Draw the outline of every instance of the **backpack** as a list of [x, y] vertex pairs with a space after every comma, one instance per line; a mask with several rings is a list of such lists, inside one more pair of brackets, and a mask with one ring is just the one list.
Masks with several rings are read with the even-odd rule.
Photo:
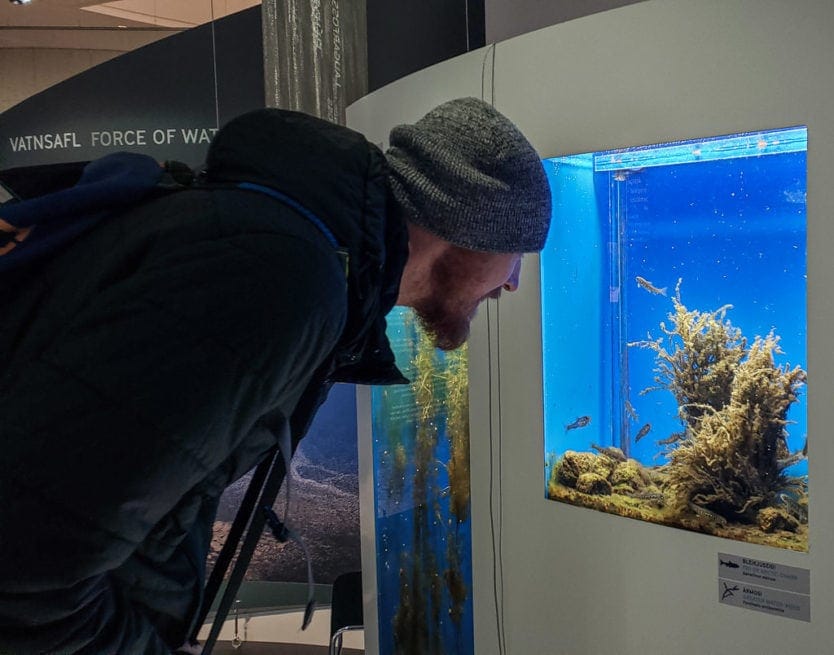
[[[22, 199], [0, 182], [0, 273], [40, 260], [57, 251], [102, 221], [143, 201], [192, 186], [205, 186], [187, 165], [174, 161], [159, 163], [150, 156], [134, 153], [120, 152], [83, 164], [57, 165], [65, 168], [54, 175], [44, 194]], [[204, 590], [204, 600], [190, 641], [196, 644], [196, 637], [214, 603], [218, 601], [210, 634], [202, 650], [203, 655], [210, 655], [245, 573], [261, 534], [267, 526], [278, 541], [296, 540], [304, 552], [308, 570], [308, 597], [301, 629], [309, 625], [314, 611], [313, 578], [309, 555], [302, 539], [287, 524], [289, 509], [289, 475], [284, 521], [280, 520], [272, 508], [289, 466], [291, 451], [289, 431], [287, 426], [279, 434], [279, 442], [256, 469], [233, 525]], [[229, 185], [207, 185], [234, 188], [264, 194], [295, 210], [315, 226], [334, 248], [339, 247], [335, 238], [321, 219], [293, 199], [274, 189], [253, 183], [242, 182]], [[236, 552], [238, 556], [222, 594], [218, 595]], [[83, 166], [79, 178], [72, 184], [79, 166]], [[29, 183], [36, 194], [38, 185]], [[57, 178], [59, 189], [53, 190]]]
[[66, 245], [104, 219], [156, 195], [183, 188], [189, 184], [190, 169], [178, 162], [159, 163], [150, 156], [134, 153], [120, 152], [86, 163], [77, 182], [71, 186], [26, 199], [19, 199], [11, 189], [4, 194], [5, 200], [0, 206], [0, 273], [47, 256]]

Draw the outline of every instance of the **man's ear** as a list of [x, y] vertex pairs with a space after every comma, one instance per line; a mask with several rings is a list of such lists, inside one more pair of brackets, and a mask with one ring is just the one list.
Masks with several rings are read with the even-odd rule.
[[431, 272], [436, 261], [454, 247], [453, 245], [411, 221], [406, 221], [409, 239], [408, 245], [409, 253], [400, 283], [400, 290], [397, 301], [397, 305], [412, 306], [414, 302], [424, 297], [431, 292], [430, 285]]

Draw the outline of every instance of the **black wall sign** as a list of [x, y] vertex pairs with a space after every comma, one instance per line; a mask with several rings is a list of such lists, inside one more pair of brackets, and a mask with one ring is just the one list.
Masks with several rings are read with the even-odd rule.
[[27, 99], [0, 115], [0, 170], [28, 166], [89, 160], [120, 150], [146, 153], [159, 159], [176, 159], [195, 166], [202, 162], [209, 141], [217, 128], [238, 114], [264, 106], [264, 80], [260, 5], [215, 21], [213, 33], [210, 23], [166, 38], [98, 65]]
[[368, 90], [372, 91], [418, 70], [485, 45], [485, 21], [484, 0], [401, 0], [394, 2], [387, 0], [367, 0], [368, 78]]

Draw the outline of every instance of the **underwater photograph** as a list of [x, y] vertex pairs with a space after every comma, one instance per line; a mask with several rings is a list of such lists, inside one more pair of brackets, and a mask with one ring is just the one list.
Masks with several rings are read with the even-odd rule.
[[544, 162], [554, 193], [554, 221], [542, 258], [545, 496], [550, 499], [627, 517], [732, 539], [800, 551], [808, 551], [808, 473], [806, 309], [806, 128], [794, 127], [554, 158]]
[[379, 632], [379, 653], [394, 655], [465, 655], [474, 653], [470, 505], [468, 368], [467, 347], [446, 353], [436, 349], [409, 309], [397, 307], [387, 317], [389, 336], [399, 368], [411, 382], [407, 385], [377, 386], [372, 388], [372, 426], [376, 535]]
[[[261, 536], [245, 575], [246, 582], [296, 584], [303, 587], [301, 599], [306, 595], [307, 571], [307, 556], [312, 559], [315, 582], [320, 586], [331, 585], [340, 574], [361, 570], [361, 555], [359, 509], [359, 472], [356, 418], [356, 392], [353, 384], [336, 384], [314, 419], [305, 438], [301, 440], [291, 462], [292, 522], [304, 539], [308, 551], [307, 555], [295, 540], [279, 542], [268, 529]], [[251, 470], [227, 488], [220, 498], [207, 559], [207, 575], [211, 572], [226, 541], [253, 475]], [[282, 516], [286, 508], [287, 485], [283, 484], [274, 504], [274, 510]], [[281, 592], [276, 590], [273, 597], [278, 598]], [[271, 597], [263, 602], [273, 602]]]

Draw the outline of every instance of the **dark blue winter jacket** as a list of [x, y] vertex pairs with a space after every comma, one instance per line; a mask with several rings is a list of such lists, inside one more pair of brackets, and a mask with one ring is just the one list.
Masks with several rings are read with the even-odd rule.
[[[108, 217], [50, 256], [0, 274], [0, 654], [156, 655], [169, 652], [185, 641], [201, 602], [205, 560], [217, 501], [224, 488], [256, 465], [275, 446], [275, 430], [289, 420], [296, 443], [333, 381], [402, 382], [384, 333], [384, 316], [394, 304], [407, 249], [404, 225], [386, 215], [387, 188], [384, 155], [355, 132], [297, 113], [263, 109], [233, 121], [218, 133], [210, 150], [204, 187], [169, 193]], [[299, 203], [295, 209], [262, 192], [237, 188], [244, 181], [275, 189]], [[303, 213], [307, 212], [325, 222], [325, 231]]]

